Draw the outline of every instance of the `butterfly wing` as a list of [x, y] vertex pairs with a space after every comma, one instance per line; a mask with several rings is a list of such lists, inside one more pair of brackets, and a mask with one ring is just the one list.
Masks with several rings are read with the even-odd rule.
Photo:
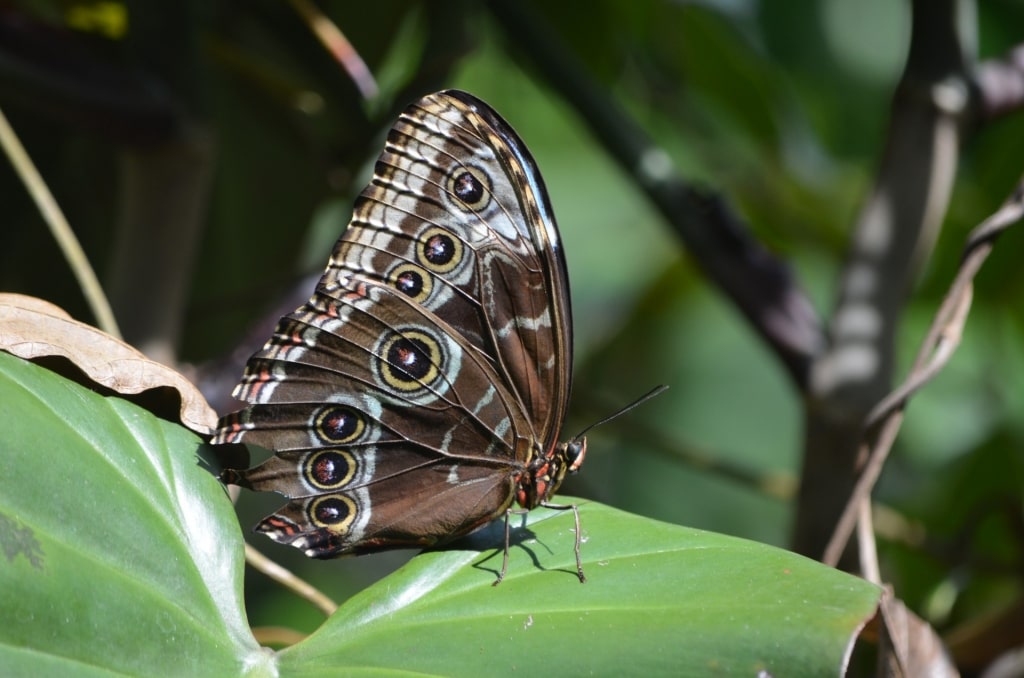
[[250, 405], [222, 419], [213, 442], [246, 442], [272, 449], [276, 455], [254, 469], [227, 472], [227, 479], [253, 489], [279, 491], [292, 501], [256, 527], [276, 540], [299, 546], [312, 556], [323, 557], [404, 546], [433, 544], [464, 534], [498, 515], [513, 502], [517, 476], [535, 455], [555, 444], [568, 399], [571, 364], [570, 308], [565, 264], [553, 215], [537, 167], [520, 139], [491, 108], [466, 93], [451, 91], [431, 95], [409, 106], [392, 129], [371, 183], [358, 198], [351, 223], [336, 245], [326, 271], [308, 303], [282, 319], [269, 342], [251, 358], [235, 395]]

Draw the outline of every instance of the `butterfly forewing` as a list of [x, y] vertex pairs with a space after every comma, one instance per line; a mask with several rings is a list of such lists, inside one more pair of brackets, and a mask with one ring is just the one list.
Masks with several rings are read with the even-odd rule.
[[570, 314], [566, 271], [554, 220], [537, 168], [518, 136], [485, 104], [462, 92], [441, 92], [412, 104], [393, 126], [371, 183], [358, 198], [352, 221], [336, 245], [326, 271], [308, 303], [282, 319], [270, 341], [251, 358], [235, 395], [249, 406], [223, 418], [213, 442], [246, 442], [276, 451], [275, 456], [254, 469], [226, 472], [226, 479], [257, 490], [274, 490], [292, 500], [257, 528], [318, 558], [404, 546], [431, 545], [457, 537], [502, 514], [517, 499], [517, 488], [531, 462], [554, 448], [568, 399], [571, 364]]

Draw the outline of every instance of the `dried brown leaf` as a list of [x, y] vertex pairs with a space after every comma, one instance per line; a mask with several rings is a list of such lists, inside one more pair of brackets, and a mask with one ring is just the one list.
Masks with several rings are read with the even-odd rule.
[[94, 387], [98, 386], [129, 398], [158, 415], [178, 420], [186, 427], [204, 436], [209, 435], [216, 426], [217, 415], [194, 385], [178, 372], [167, 366], [151, 360], [131, 346], [91, 326], [73, 319], [61, 308], [37, 298], [15, 294], [0, 294], [0, 349], [22, 358], [43, 364], [67, 377]]
[[959, 678], [959, 674], [939, 636], [931, 626], [908, 609], [903, 602], [895, 597], [890, 587], [886, 587], [880, 606], [882, 629], [879, 651], [879, 666], [878, 675], [895, 678], [907, 678], [915, 676], [931, 676], [937, 678]]

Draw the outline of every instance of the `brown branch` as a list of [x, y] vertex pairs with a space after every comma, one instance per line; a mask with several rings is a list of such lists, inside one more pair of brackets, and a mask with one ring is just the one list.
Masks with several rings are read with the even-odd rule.
[[[859, 478], [824, 552], [823, 562], [830, 565], [837, 564], [857, 521], [858, 512], [870, 501], [870, 494], [879, 476], [903, 419], [903, 411], [908, 399], [945, 366], [958, 345], [971, 303], [974, 279], [991, 252], [996, 238], [1010, 226], [1024, 218], [1024, 179], [999, 210], [974, 229], [968, 237], [962, 262], [923, 342], [907, 380], [878, 404], [867, 418], [868, 427], [879, 427], [879, 434], [873, 437], [867, 429], [864, 442], [860, 443], [862, 453], [870, 452], [866, 466]], [[873, 445], [867, 441], [874, 437]]]
[[965, 45], [971, 43], [957, 32], [957, 0], [914, 0], [910, 51], [903, 75], [894, 97], [887, 139], [877, 177], [854, 227], [848, 258], [841, 276], [839, 297], [829, 325], [829, 346], [812, 367], [805, 417], [806, 425], [801, 481], [792, 546], [797, 551], [815, 557], [823, 551], [856, 481], [864, 420], [871, 408], [891, 389], [896, 335], [908, 292], [921, 264], [928, 259], [947, 207], [957, 165], [961, 126], [969, 99]]

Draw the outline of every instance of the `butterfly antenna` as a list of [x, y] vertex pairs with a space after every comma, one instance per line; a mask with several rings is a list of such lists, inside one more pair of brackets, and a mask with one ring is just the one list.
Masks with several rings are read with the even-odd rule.
[[575, 441], [581, 440], [587, 433], [598, 426], [602, 425], [626, 413], [667, 390], [670, 386], [662, 384], [656, 387], [649, 392], [623, 407], [617, 411], [596, 422], [589, 425], [571, 439]]

